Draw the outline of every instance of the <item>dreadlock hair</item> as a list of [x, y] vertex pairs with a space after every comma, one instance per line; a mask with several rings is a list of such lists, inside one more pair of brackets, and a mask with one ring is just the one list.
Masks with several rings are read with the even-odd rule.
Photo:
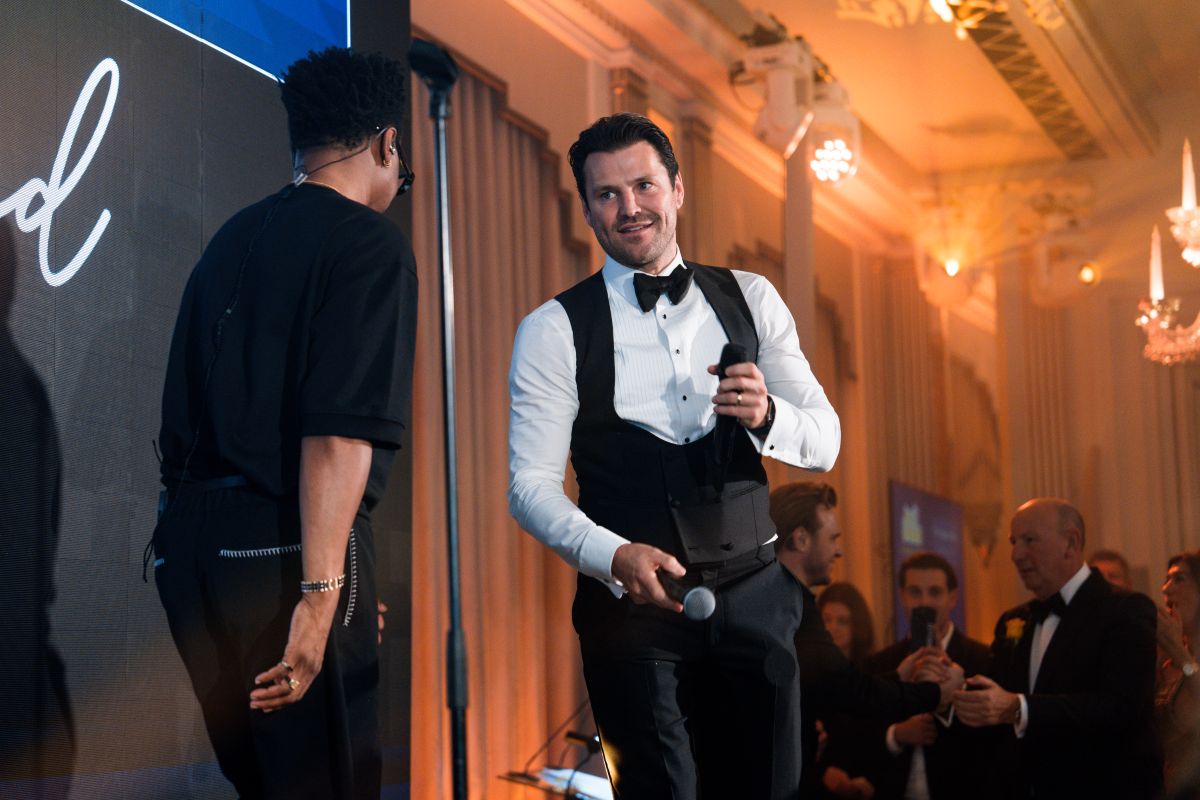
[[336, 145], [348, 148], [354, 147], [383, 127], [404, 125], [407, 106], [407, 74], [404, 65], [379, 53], [360, 53], [347, 48], [330, 47], [319, 52], [312, 51], [289, 66], [279, 79], [281, 99], [287, 112], [289, 137], [293, 151], [301, 151], [314, 146]]
[[656, 151], [673, 185], [679, 170], [678, 163], [670, 141], [664, 131], [647, 117], [633, 113], [623, 112], [600, 118], [581, 133], [567, 153], [580, 198], [587, 204], [584, 166], [588, 156], [597, 152], [613, 152], [643, 141], [649, 143]]

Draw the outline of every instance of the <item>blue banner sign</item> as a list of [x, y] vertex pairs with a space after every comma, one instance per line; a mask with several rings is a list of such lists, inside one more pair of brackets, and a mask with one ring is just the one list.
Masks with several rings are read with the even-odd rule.
[[330, 46], [350, 46], [350, 0], [121, 0], [129, 5], [271, 78], [275, 78], [291, 63], [311, 50], [321, 50]]

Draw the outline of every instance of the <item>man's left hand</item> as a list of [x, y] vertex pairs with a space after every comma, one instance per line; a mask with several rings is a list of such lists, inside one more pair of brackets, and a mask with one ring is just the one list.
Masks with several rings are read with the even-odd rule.
[[303, 593], [293, 612], [288, 640], [281, 660], [274, 666], [255, 677], [255, 687], [250, 693], [250, 708], [269, 713], [301, 700], [322, 668], [325, 648], [339, 596], [337, 592]]
[[981, 675], [976, 675], [966, 680], [967, 688], [955, 692], [953, 701], [957, 717], [965, 724], [975, 727], [1016, 723], [1020, 707], [1019, 695], [1007, 691], [990, 679]]
[[[768, 394], [764, 376], [755, 364], [750, 361], [731, 365], [726, 370], [726, 377], [718, 383], [718, 393], [711, 398], [717, 414], [734, 417], [745, 427], [751, 429], [760, 427], [765, 423], [768, 410]], [[718, 375], [718, 365], [709, 365], [708, 373]]]

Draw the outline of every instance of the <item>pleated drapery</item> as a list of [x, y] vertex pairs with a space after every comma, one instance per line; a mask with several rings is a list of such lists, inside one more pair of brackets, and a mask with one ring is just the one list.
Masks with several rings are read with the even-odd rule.
[[[545, 135], [506, 108], [503, 85], [469, 69], [454, 87], [447, 133], [456, 319], [456, 360], [462, 601], [469, 665], [469, 781], [471, 798], [525, 797], [526, 790], [498, 780], [496, 775], [521, 767], [553, 729], [584, 698], [576, 638], [568, 618], [576, 574], [512, 522], [506, 505], [508, 396], [507, 375], [516, 326], [525, 314], [587, 274], [587, 248], [568, 240], [563, 216], [578, 205], [560, 190], [561, 159], [547, 149]], [[418, 182], [414, 192], [414, 245], [420, 276], [420, 307], [413, 405], [412, 747], [411, 754], [412, 798], [436, 800], [450, 796], [449, 718], [445, 703], [445, 635], [448, 628], [442, 384], [441, 331], [432, 132], [425, 89], [414, 79], [412, 158]]]

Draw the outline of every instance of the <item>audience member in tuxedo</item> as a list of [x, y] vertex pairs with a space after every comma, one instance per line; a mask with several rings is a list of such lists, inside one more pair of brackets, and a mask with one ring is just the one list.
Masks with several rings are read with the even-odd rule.
[[1159, 666], [1156, 706], [1156, 721], [1163, 749], [1165, 782], [1170, 797], [1200, 797], [1200, 677], [1196, 676], [1200, 669], [1200, 551], [1186, 551], [1170, 558], [1162, 590], [1166, 608], [1159, 608], [1158, 643], [1164, 657]]
[[1154, 798], [1162, 788], [1162, 766], [1153, 729], [1156, 608], [1146, 596], [1113, 586], [1084, 564], [1085, 527], [1079, 511], [1063, 499], [1038, 498], [1021, 505], [1011, 521], [1012, 559], [1026, 588], [1034, 594], [1034, 599], [1004, 613], [996, 624], [989, 678], [978, 674], [968, 680], [968, 688], [955, 694], [955, 710], [960, 721], [973, 726], [1005, 726], [999, 745], [1015, 748], [1014, 768], [996, 771], [1014, 782], [1008, 793], [1016, 797], [1055, 797]]
[[1122, 554], [1114, 550], [1108, 549], [1100, 549], [1093, 552], [1087, 563], [1094, 570], [1099, 572], [1110, 584], [1128, 589], [1133, 589], [1128, 562]]
[[[932, 682], [908, 683], [864, 674], [850, 657], [853, 649], [859, 663], [869, 650], [873, 639], [871, 617], [861, 596], [847, 583], [844, 590], [832, 587], [823, 596], [824, 612], [837, 632], [836, 642], [825, 625], [812, 589], [829, 584], [832, 566], [840, 556], [841, 527], [836, 513], [837, 495], [833, 487], [819, 482], [797, 482], [777, 488], [770, 495], [771, 516], [780, 535], [775, 544], [777, 559], [799, 580], [803, 602], [801, 624], [794, 638], [800, 670], [801, 696], [803, 797], [816, 796], [822, 777], [814, 767], [818, 749], [817, 720], [838, 711], [862, 717], [899, 719], [917, 712], [932, 710], [948, 699], [955, 684], [947, 682], [944, 690]], [[911, 654], [904, 661], [911, 674], [919, 654]]]
[[[975, 758], [982, 755], [979, 737], [960, 723], [952, 723], [953, 716], [926, 712], [891, 725], [877, 735], [875, 741], [883, 743], [890, 757], [884, 760], [888, 768], [877, 779], [877, 797], [911, 800], [935, 800], [970, 796], [978, 782], [979, 766]], [[968, 637], [954, 626], [950, 616], [958, 601], [956, 574], [948, 561], [937, 553], [921, 552], [910, 556], [902, 563], [898, 573], [902, 611], [908, 617], [918, 607], [932, 608], [936, 615], [932, 633], [936, 648], [961, 667], [967, 676], [985, 672], [989, 661], [988, 646]], [[870, 657], [867, 667], [870, 672], [887, 673], [897, 670], [923, 643], [914, 641], [908, 636]]]

